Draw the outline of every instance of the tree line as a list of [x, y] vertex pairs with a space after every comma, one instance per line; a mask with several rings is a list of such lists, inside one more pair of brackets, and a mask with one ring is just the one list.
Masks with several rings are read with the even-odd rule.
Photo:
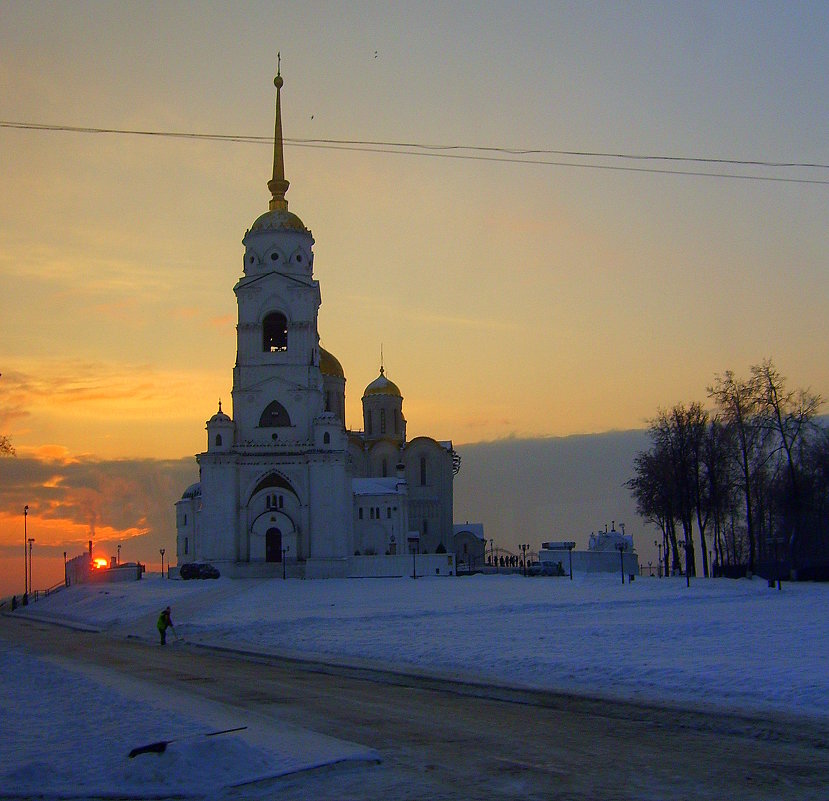
[[797, 578], [829, 578], [829, 430], [816, 419], [823, 399], [807, 389], [790, 390], [771, 359], [750, 367], [750, 375], [743, 380], [730, 371], [717, 375], [707, 390], [713, 408], [709, 411], [698, 401], [659, 411], [648, 427], [651, 447], [635, 456], [633, 477], [627, 483], [640, 515], [662, 531], [665, 571], [680, 572], [684, 563], [690, 575], [696, 575], [697, 547], [704, 575], [738, 575], [742, 569], [752, 573], [790, 570]]

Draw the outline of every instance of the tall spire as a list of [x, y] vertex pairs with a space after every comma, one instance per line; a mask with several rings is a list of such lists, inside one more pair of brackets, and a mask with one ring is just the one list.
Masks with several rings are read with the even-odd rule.
[[276, 101], [273, 169], [272, 179], [266, 184], [272, 195], [269, 205], [269, 210], [287, 210], [287, 201], [284, 196], [290, 186], [284, 175], [283, 140], [282, 131], [280, 93], [283, 83], [281, 76], [281, 54], [278, 52], [278, 64], [277, 75], [273, 81], [276, 88]]

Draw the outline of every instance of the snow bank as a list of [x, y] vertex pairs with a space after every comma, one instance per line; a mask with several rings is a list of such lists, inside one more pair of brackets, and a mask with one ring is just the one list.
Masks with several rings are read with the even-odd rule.
[[368, 660], [388, 667], [433, 671], [491, 682], [661, 702], [705, 704], [740, 710], [777, 710], [829, 717], [829, 584], [784, 584], [782, 593], [760, 580], [692, 580], [690, 590], [683, 579], [642, 578], [622, 585], [618, 576], [592, 576], [575, 579], [482, 576], [410, 579], [274, 580], [165, 581], [158, 578], [109, 587], [74, 587], [29, 607], [25, 614], [41, 614], [94, 624], [115, 633], [155, 637], [154, 622], [159, 610], [170, 603], [177, 631], [191, 641], [327, 659]]

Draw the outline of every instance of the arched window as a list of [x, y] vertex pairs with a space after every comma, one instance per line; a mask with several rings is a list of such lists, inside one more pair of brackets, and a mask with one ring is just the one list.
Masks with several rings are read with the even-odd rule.
[[329, 432], [325, 432], [323, 438], [323, 443], [326, 444], [330, 444], [330, 434]]
[[384, 457], [382, 460], [382, 477], [387, 477], [388, 475], [388, 462], [387, 458]]
[[265, 317], [263, 321], [263, 350], [266, 352], [277, 352], [286, 351], [288, 342], [287, 329], [287, 319], [284, 314], [277, 312], [272, 312]]
[[366, 434], [371, 437], [372, 434], [372, 412], [368, 409], [366, 412]]
[[264, 410], [260, 418], [259, 427], [283, 427], [292, 425], [287, 411], [278, 401], [274, 400]]
[[420, 457], [420, 485], [424, 487], [427, 483], [427, 463], [425, 457]]
[[386, 431], [386, 413], [385, 409], [380, 409], [380, 433], [385, 435]]
[[399, 411], [395, 408], [393, 412], [394, 416], [394, 434], [396, 435], [400, 433], [399, 416]]
[[220, 434], [217, 434], [215, 438], [215, 446], [221, 446], [222, 444], [222, 438]]

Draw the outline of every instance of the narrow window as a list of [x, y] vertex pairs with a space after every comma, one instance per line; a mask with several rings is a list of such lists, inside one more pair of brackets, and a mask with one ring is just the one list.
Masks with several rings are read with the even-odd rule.
[[215, 445], [217, 446], [221, 446], [222, 444], [222, 438], [220, 434], [217, 434], [215, 438]]
[[371, 507], [370, 510], [370, 519], [374, 520], [374, 507]]
[[360, 507], [358, 511], [358, 516], [360, 520], [362, 520], [364, 515], [363, 514], [364, 511], [362, 507]]
[[387, 477], [388, 473], [388, 463], [387, 458], [383, 458], [382, 463], [382, 477]]
[[330, 390], [325, 392], [325, 412], [332, 412], [332, 394]]
[[366, 413], [366, 434], [371, 437], [372, 434], [372, 414], [369, 409]]
[[265, 317], [263, 321], [263, 350], [267, 352], [279, 352], [287, 350], [287, 319], [284, 314], [277, 312], [272, 312]]
[[380, 519], [380, 509], [381, 508], [377, 507], [375, 509], [376, 518], [379, 519]]
[[390, 513], [392, 512], [391, 507], [387, 507], [387, 519], [391, 519], [392, 514]]
[[330, 434], [329, 432], [325, 432], [323, 438], [323, 443], [326, 444], [330, 444]]
[[424, 538], [425, 538], [428, 532], [428, 522], [424, 518], [423, 523], [423, 527], [422, 525], [423, 533], [422, 531]]
[[421, 456], [420, 461], [420, 485], [425, 486], [427, 482], [427, 477], [426, 458]]
[[284, 496], [280, 495], [278, 499], [278, 508], [281, 509], [284, 507]]
[[397, 409], [394, 409], [394, 434], [400, 434], [399, 417], [399, 413]]
[[386, 413], [385, 409], [380, 409], [380, 433], [385, 435], [386, 431]]
[[188, 554], [189, 540], [189, 538], [185, 537], [184, 540], [184, 555]]
[[183, 523], [186, 527], [188, 518], [187, 519], [187, 514], [185, 514], [183, 519]]

